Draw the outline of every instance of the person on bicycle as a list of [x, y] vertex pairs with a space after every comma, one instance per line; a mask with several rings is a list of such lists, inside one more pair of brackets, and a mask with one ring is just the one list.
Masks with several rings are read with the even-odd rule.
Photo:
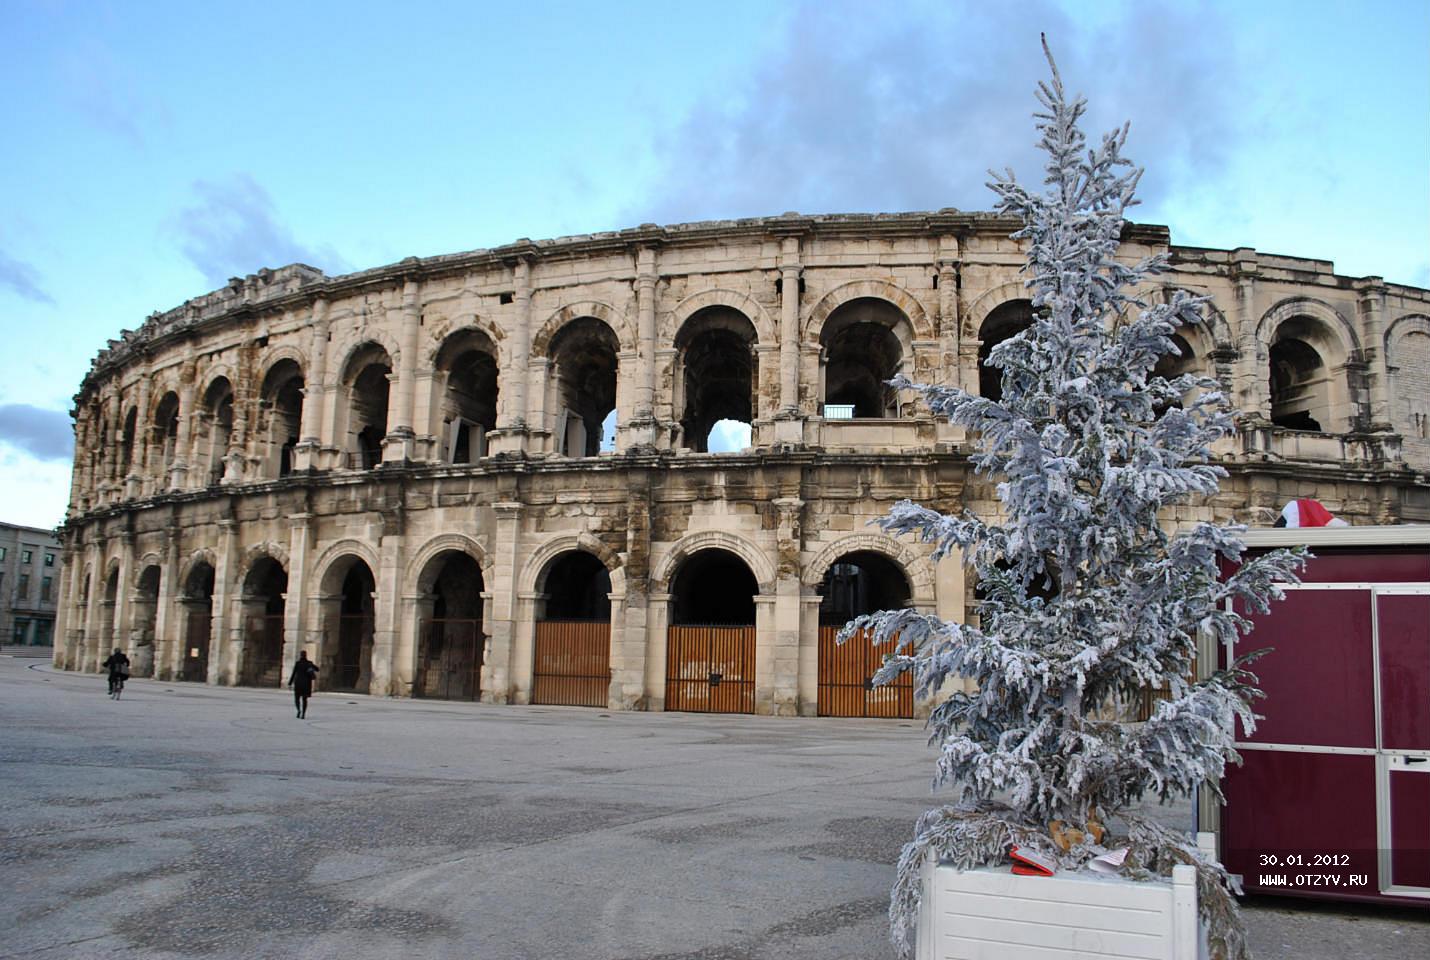
[[125, 681], [129, 675], [130, 660], [120, 649], [116, 648], [103, 665], [109, 672], [109, 694], [113, 697], [117, 698], [122, 690]]

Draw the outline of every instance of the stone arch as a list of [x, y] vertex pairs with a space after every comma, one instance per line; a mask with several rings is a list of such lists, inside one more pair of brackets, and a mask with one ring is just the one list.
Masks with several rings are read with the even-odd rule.
[[754, 575], [762, 594], [773, 593], [776, 572], [765, 553], [743, 537], [723, 531], [705, 531], [686, 536], [676, 543], [656, 566], [653, 582], [656, 588], [654, 592], [668, 592], [672, 577], [683, 561], [698, 552], [708, 549], [723, 549], [739, 557]]
[[762, 344], [778, 344], [778, 333], [770, 317], [761, 304], [746, 294], [725, 288], [712, 288], [691, 294], [681, 301], [670, 314], [671, 320], [670, 336], [672, 343], [679, 335], [681, 330], [692, 316], [705, 308], [713, 306], [724, 306], [743, 314], [752, 324], [756, 332], [756, 342]]
[[163, 567], [163, 559], [158, 551], [148, 551], [136, 558], [134, 566], [131, 571], [131, 585], [137, 588], [146, 569], [150, 567], [159, 567], [162, 573]]
[[1318, 321], [1339, 346], [1339, 356], [1323, 358], [1329, 366], [1360, 359], [1362, 352], [1361, 344], [1353, 326], [1341, 313], [1321, 300], [1308, 297], [1293, 297], [1282, 300], [1266, 311], [1258, 322], [1256, 332], [1256, 339], [1259, 349], [1268, 350], [1277, 331], [1285, 322], [1295, 317], [1306, 317]]
[[288, 552], [282, 545], [272, 541], [265, 541], [253, 545], [244, 550], [240, 557], [237, 574], [240, 582], [247, 576], [256, 562], [265, 557], [269, 558], [280, 564], [286, 572], [291, 570]]
[[192, 551], [180, 566], [180, 575], [176, 581], [175, 596], [181, 596], [189, 579], [195, 568], [199, 563], [204, 563], [217, 572], [218, 566], [218, 560], [216, 552], [212, 548], [204, 547]]
[[506, 350], [502, 342], [506, 335], [502, 328], [474, 311], [465, 311], [450, 319], [438, 314], [429, 314], [424, 317], [431, 322], [424, 325], [426, 333], [419, 357], [419, 366], [427, 370], [435, 367], [439, 355], [445, 346], [455, 338], [469, 331], [484, 335], [490, 343], [499, 369], [508, 361]]
[[[1236, 342], [1225, 316], [1213, 301], [1209, 300], [1202, 305], [1200, 321], [1193, 327], [1205, 341], [1206, 352], [1222, 349], [1234, 349]], [[1207, 296], [1190, 289], [1173, 285], [1167, 285], [1158, 290], [1151, 299], [1160, 304], [1170, 304], [1175, 294], [1180, 292], [1193, 297]]]
[[266, 383], [269, 376], [276, 365], [285, 360], [290, 360], [296, 364], [301, 374], [306, 378], [309, 367], [308, 359], [305, 352], [295, 344], [281, 344], [270, 347], [261, 355], [256, 368], [262, 371], [262, 375], [256, 380], [260, 387]]
[[384, 331], [370, 327], [361, 331], [357, 337], [346, 342], [341, 355], [341, 360], [330, 369], [336, 372], [336, 382], [340, 384], [345, 383], [354, 372], [350, 368], [356, 356], [365, 348], [372, 345], [380, 346], [388, 354], [394, 374], [399, 368], [400, 351], [395, 340]]
[[966, 309], [962, 318], [961, 339], [976, 340], [980, 329], [987, 318], [995, 309], [1007, 303], [1021, 300], [1030, 301], [1034, 293], [1021, 279], [1004, 283], [990, 289], [979, 295]]
[[524, 565], [516, 582], [518, 593], [536, 593], [539, 578], [549, 563], [562, 554], [571, 551], [581, 551], [591, 554], [601, 561], [611, 576], [612, 593], [624, 594], [624, 569], [618, 554], [592, 533], [584, 531], [578, 534], [559, 536], [543, 543], [534, 549]]
[[489, 586], [494, 582], [494, 560], [478, 540], [463, 534], [448, 533], [435, 536], [425, 542], [409, 562], [403, 578], [403, 596], [418, 596], [423, 590], [420, 581], [431, 561], [441, 553], [452, 551], [464, 553], [474, 560], [482, 572], [483, 580]]
[[902, 570], [909, 580], [913, 601], [919, 604], [932, 603], [935, 579], [933, 567], [929, 560], [894, 538], [873, 533], [862, 533], [845, 537], [826, 545], [804, 568], [802, 582], [809, 589], [817, 589], [830, 568], [841, 557], [854, 552], [870, 552], [885, 556]]
[[543, 322], [532, 341], [530, 355], [534, 357], [548, 357], [551, 342], [558, 332], [570, 322], [586, 317], [592, 317], [606, 324], [613, 331], [622, 352], [636, 350], [636, 338], [624, 313], [603, 302], [591, 300], [573, 303], [557, 309]]
[[221, 378], [225, 379], [236, 394], [239, 378], [234, 366], [226, 361], [220, 361], [206, 367], [198, 381], [201, 386], [196, 392], [196, 397], [204, 398], [215, 383]]
[[380, 567], [380, 559], [376, 550], [367, 542], [353, 538], [345, 538], [328, 545], [312, 566], [313, 582], [319, 585], [319, 590], [324, 593], [330, 592], [326, 580], [336, 565], [346, 559], [355, 557], [364, 561], [375, 577]]
[[1407, 314], [1397, 318], [1387, 326], [1383, 339], [1384, 355], [1389, 366], [1396, 366], [1394, 353], [1392, 348], [1399, 339], [1409, 334], [1416, 333], [1430, 335], [1430, 316], [1422, 314]]
[[868, 298], [886, 301], [902, 311], [912, 327], [914, 340], [935, 340], [937, 335], [921, 304], [908, 290], [887, 281], [868, 279], [849, 282], [836, 287], [825, 294], [813, 308], [804, 327], [803, 338], [805, 342], [819, 342], [825, 321], [831, 313], [843, 305], [854, 300]]

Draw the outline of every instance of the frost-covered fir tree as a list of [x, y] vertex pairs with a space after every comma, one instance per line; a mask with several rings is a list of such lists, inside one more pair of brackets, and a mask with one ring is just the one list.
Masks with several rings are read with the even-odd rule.
[[[1200, 855], [1189, 837], [1129, 812], [1143, 801], [1189, 795], [1204, 783], [1214, 791], [1227, 761], [1235, 762], [1234, 720], [1253, 729], [1254, 678], [1238, 664], [1197, 683], [1190, 677], [1199, 632], [1225, 642], [1250, 628], [1226, 603], [1263, 612], [1301, 561], [1283, 551], [1246, 562], [1222, 581], [1218, 561], [1242, 558], [1241, 527], [1202, 522], [1171, 535], [1158, 521], [1164, 507], [1214, 494], [1225, 472], [1211, 461], [1213, 444], [1234, 431], [1233, 415], [1216, 381], [1187, 374], [1168, 381], [1152, 372], [1160, 357], [1177, 352], [1171, 336], [1177, 327], [1199, 322], [1204, 300], [1181, 295], [1152, 306], [1139, 296], [1166, 264], [1161, 255], [1130, 264], [1117, 258], [1124, 220], [1141, 172], [1122, 157], [1126, 125], [1090, 148], [1078, 127], [1086, 101], [1067, 97], [1050, 53], [1051, 80], [1039, 86], [1037, 124], [1046, 158], [1046, 190], [1032, 193], [1008, 175], [993, 177], [999, 212], [1019, 217], [1035, 319], [1028, 331], [996, 346], [988, 361], [1003, 371], [1001, 400], [977, 397], [955, 388], [894, 381], [976, 438], [975, 468], [997, 482], [1000, 517], [950, 516], [904, 500], [880, 524], [887, 531], [933, 543], [936, 558], [958, 549], [982, 587], [977, 626], [953, 623], [908, 609], [862, 617], [846, 627], [846, 637], [866, 629], [895, 649], [876, 682], [911, 670], [922, 696], [938, 692], [951, 677], [972, 680], [974, 691], [953, 693], [930, 716], [931, 742], [939, 746], [934, 786], [952, 788], [955, 803], [926, 812], [901, 857], [890, 907], [891, 937], [906, 956], [926, 859], [941, 857], [964, 869], [1002, 862], [1012, 844], [1039, 850], [1070, 870], [1113, 848], [1130, 847], [1123, 872], [1136, 879], [1166, 876], [1178, 862], [1197, 867], [1200, 905], [1217, 953], [1234, 958], [1249, 956], [1227, 873]], [[1119, 708], [1157, 687], [1170, 692], [1147, 722], [1122, 722]], [[1126, 835], [1106, 835], [1104, 824], [1125, 823]]]

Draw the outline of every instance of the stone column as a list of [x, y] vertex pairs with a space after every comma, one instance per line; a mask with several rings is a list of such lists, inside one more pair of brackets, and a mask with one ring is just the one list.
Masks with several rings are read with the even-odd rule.
[[415, 431], [413, 425], [413, 414], [415, 403], [416, 374], [421, 312], [419, 299], [420, 285], [415, 279], [408, 278], [403, 286], [401, 356], [399, 360], [399, 372], [396, 385], [396, 403], [390, 418], [391, 425], [383, 443], [383, 462], [399, 462], [412, 459], [415, 453]]
[[61, 602], [57, 605], [55, 631], [55, 647], [53, 663], [57, 669], [74, 670], [78, 665], [79, 645], [72, 635], [72, 624], [80, 623], [77, 608], [79, 574], [75, 572], [78, 566], [75, 547], [71, 543], [72, 533], [66, 535], [61, 562], [61, 585], [60, 590]]
[[[514, 300], [516, 323], [508, 349], [507, 366], [501, 384], [501, 418], [489, 441], [489, 452], [494, 453], [508, 453], [521, 452], [527, 449], [526, 437], [533, 421], [528, 387], [531, 334], [532, 296], [530, 259], [523, 258], [516, 261], [513, 268]], [[538, 390], [545, 380], [537, 380]]]
[[307, 576], [313, 528], [313, 514], [305, 512], [289, 515], [288, 521], [291, 525], [287, 587], [285, 598], [281, 681], [285, 682], [297, 659], [297, 650], [306, 649], [311, 660], [318, 663], [321, 652], [316, 645], [304, 642], [305, 611], [307, 591]]
[[[668, 626], [671, 595], [667, 593], [652, 593], [647, 595], [644, 622], [645, 629], [641, 633], [640, 638], [645, 645], [645, 658], [644, 681], [646, 709], [653, 711], [663, 711], [665, 707], [666, 680], [668, 649]], [[628, 601], [627, 610], [629, 615], [630, 605]]]
[[168, 465], [168, 488], [177, 490], [184, 488], [187, 469], [192, 430], [191, 424], [195, 417], [195, 379], [196, 375], [193, 362], [189, 361], [184, 365], [183, 382], [179, 397], [178, 426], [174, 449], [174, 461]]
[[1257, 341], [1256, 288], [1257, 265], [1254, 251], [1237, 251], [1233, 254], [1249, 254], [1249, 258], [1237, 259], [1232, 273], [1237, 327], [1236, 335], [1240, 356], [1239, 368], [1236, 375], [1236, 401], [1243, 413], [1261, 421], [1269, 420], [1271, 413], [1268, 364], [1269, 360], [1268, 345], [1262, 345]]
[[97, 671], [102, 658], [98, 656], [99, 628], [99, 610], [102, 600], [102, 572], [103, 540], [96, 538], [87, 545], [85, 565], [89, 571], [81, 588], [81, 595], [84, 599], [81, 669], [89, 672]]
[[215, 570], [206, 682], [210, 684], [236, 684], [243, 655], [243, 620], [241, 608], [241, 584], [236, 581], [242, 572], [238, 570], [237, 524], [234, 520], [226, 518], [216, 521], [220, 543]]
[[184, 587], [177, 581], [180, 574], [179, 540], [177, 530], [171, 528], [167, 532], [162, 564], [155, 623], [155, 678], [162, 680], [172, 680], [182, 661], [183, 636], [183, 618], [177, 616], [178, 602]]
[[781, 301], [779, 366], [780, 372], [780, 403], [776, 416], [775, 439], [781, 443], [799, 443], [803, 440], [799, 402], [799, 382], [801, 362], [801, 340], [800, 281], [802, 270], [800, 259], [800, 241], [798, 237], [788, 236], [781, 240], [780, 267], [781, 271], [780, 290]]
[[1389, 432], [1394, 431], [1390, 392], [1388, 362], [1384, 340], [1384, 309], [1386, 290], [1384, 283], [1380, 277], [1367, 277], [1357, 282], [1360, 310], [1363, 320], [1363, 344], [1369, 382], [1370, 430]]
[[800, 716], [816, 716], [818, 711], [819, 651], [819, 610], [822, 599], [817, 593], [806, 594], [802, 591], [799, 599], [800, 613], [798, 661], [799, 665], [798, 686], [799, 697], [798, 710]]
[[152, 430], [150, 421], [151, 381], [146, 364], [140, 379], [137, 406], [135, 435], [128, 475], [126, 479], [126, 496], [130, 499], [137, 499], [144, 494], [144, 474], [149, 455], [149, 447]]
[[[968, 623], [974, 619], [966, 608], [967, 576], [963, 552], [957, 548], [952, 548], [947, 556], [936, 564], [934, 573], [935, 607], [932, 612], [943, 620], [958, 623]], [[974, 680], [952, 678], [945, 683], [944, 688], [935, 696], [934, 701], [940, 701], [956, 689], [972, 692], [977, 687]], [[926, 716], [932, 702], [916, 702], [915, 707], [916, 716]]]
[[758, 637], [769, 645], [772, 695], [771, 713], [782, 716], [793, 716], [799, 713], [800, 660], [802, 515], [804, 501], [796, 496], [774, 499], [778, 515], [777, 540], [777, 569], [770, 630]]
[[515, 637], [513, 627], [516, 616], [516, 575], [520, 550], [522, 507], [520, 502], [508, 501], [494, 504], [496, 527], [493, 545], [495, 556], [491, 567], [492, 581], [485, 584], [492, 600], [483, 606], [483, 630], [490, 638], [490, 689], [482, 691], [482, 699], [487, 702], [504, 703], [510, 700], [520, 703], [527, 702], [531, 690], [516, 690], [514, 684]]
[[637, 306], [637, 370], [634, 385], [634, 401], [631, 422], [622, 426], [620, 432], [627, 437], [627, 446], [653, 445], [657, 440], [659, 431], [654, 409], [656, 332], [655, 313], [657, 270], [655, 251], [649, 247], [640, 247], [636, 254], [636, 277], [634, 288]]
[[116, 594], [113, 626], [115, 645], [123, 648], [131, 660], [131, 670], [137, 664], [138, 654], [133, 644], [132, 629], [132, 595], [134, 572], [134, 535], [132, 531], [125, 531], [121, 536], [121, 550], [119, 572]]
[[319, 452], [322, 441], [323, 415], [328, 387], [326, 383], [326, 365], [329, 330], [328, 312], [329, 306], [327, 299], [320, 297], [314, 301], [310, 323], [312, 328], [309, 353], [309, 369], [305, 372], [305, 376], [300, 424], [300, 438], [294, 449], [294, 469], [299, 470], [313, 470], [319, 468]]
[[401, 616], [413, 609], [409, 602], [416, 598], [401, 598], [401, 571], [406, 561], [405, 536], [400, 524], [385, 516], [379, 551], [379, 568], [373, 572], [378, 596], [374, 606], [374, 625], [369, 694], [395, 696], [411, 696], [412, 672], [412, 653], [416, 640], [416, 616]]
[[755, 609], [756, 644], [755, 667], [755, 713], [762, 715], [776, 715], [781, 704], [779, 683], [782, 678], [777, 676], [775, 633], [777, 595], [760, 593], [754, 597]]

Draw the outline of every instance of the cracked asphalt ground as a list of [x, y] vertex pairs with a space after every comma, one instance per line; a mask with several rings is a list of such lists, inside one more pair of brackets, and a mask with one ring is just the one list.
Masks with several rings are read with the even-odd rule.
[[[929, 798], [931, 754], [916, 723], [621, 713], [573, 708], [509, 707], [319, 694], [304, 721], [295, 719], [288, 692], [132, 680], [121, 702], [108, 701], [102, 677], [55, 672], [44, 662], [0, 656], [0, 958], [489, 958], [592, 958], [596, 960], [873, 960], [891, 957], [883, 916], [895, 857]], [[1430, 927], [1422, 915], [1365, 908], [1300, 910], [1293, 901], [1266, 901], [1248, 911], [1261, 958], [1430, 956]]]

